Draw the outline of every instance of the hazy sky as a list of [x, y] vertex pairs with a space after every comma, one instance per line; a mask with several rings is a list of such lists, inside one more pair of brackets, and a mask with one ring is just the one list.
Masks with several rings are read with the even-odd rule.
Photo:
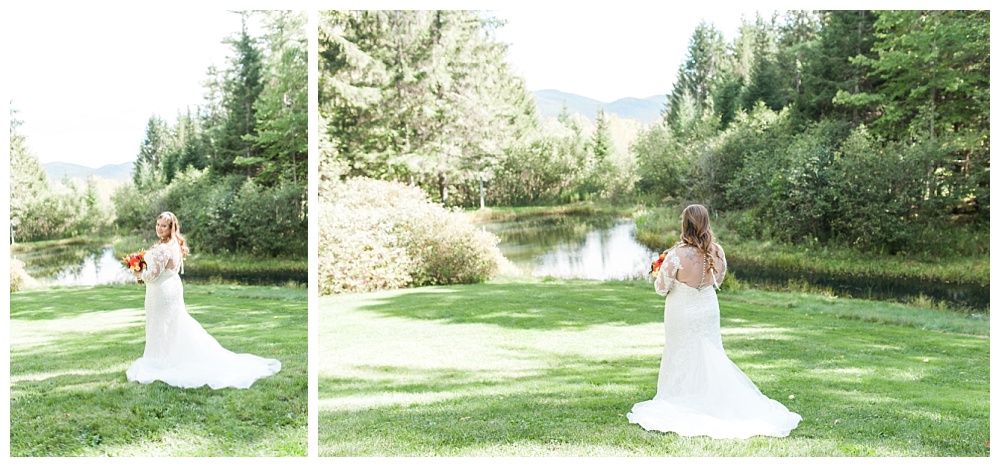
[[[689, 10], [672, 10], [666, 7], [650, 8], [623, 7], [595, 9], [569, 9], [557, 11], [519, 10], [492, 10], [494, 16], [507, 20], [507, 24], [498, 31], [501, 40], [510, 44], [510, 60], [519, 74], [525, 78], [529, 90], [557, 89], [608, 102], [625, 97], [642, 98], [670, 93], [678, 68], [686, 57], [689, 40], [700, 20], [712, 24], [722, 32], [726, 42], [732, 42], [741, 23], [741, 14], [753, 21], [756, 10], [732, 8]], [[771, 9], [761, 12], [769, 17]]]
[[221, 41], [241, 28], [239, 15], [222, 10], [162, 9], [144, 8], [140, 10], [90, 8], [75, 10], [60, 6], [49, 10], [59, 14], [47, 14], [43, 9], [7, 12], [4, 45], [7, 56], [8, 101], [24, 124], [19, 129], [27, 138], [27, 144], [41, 162], [64, 161], [92, 167], [133, 161], [144, 137], [146, 122], [155, 113], [172, 123], [180, 109], [201, 104], [208, 67], [214, 63], [222, 67], [230, 48]]

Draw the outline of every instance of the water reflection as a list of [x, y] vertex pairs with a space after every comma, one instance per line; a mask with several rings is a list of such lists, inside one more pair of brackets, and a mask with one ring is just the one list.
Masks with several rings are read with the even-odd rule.
[[484, 225], [485, 229], [499, 236], [501, 240], [499, 247], [502, 253], [521, 269], [535, 276], [550, 276], [562, 278], [580, 278], [601, 280], [622, 279], [645, 276], [656, 253], [635, 241], [636, 226], [633, 220], [596, 216], [592, 217], [552, 216], [519, 221], [496, 222]]
[[[135, 277], [121, 263], [121, 259], [115, 256], [113, 245], [102, 242], [72, 242], [70, 243], [36, 247], [26, 251], [15, 251], [13, 257], [25, 263], [25, 272], [42, 286], [89, 286], [115, 284], [135, 283]], [[196, 267], [187, 267], [183, 279], [184, 283], [237, 283], [255, 285], [284, 285], [289, 282], [306, 283], [308, 279], [307, 271], [291, 271], [260, 269], [252, 271], [201, 271]]]
[[34, 249], [29, 251], [15, 253], [14, 257], [24, 262], [26, 271], [32, 278], [46, 285], [67, 286], [87, 286], [136, 282], [134, 276], [122, 266], [119, 259], [115, 257], [113, 247], [103, 243], [76, 243]]
[[57, 273], [53, 279], [54, 285], [67, 286], [85, 286], [135, 282], [134, 275], [124, 268], [114, 254], [113, 249], [109, 247], [98, 255], [92, 255], [84, 259], [81, 264], [68, 266]]

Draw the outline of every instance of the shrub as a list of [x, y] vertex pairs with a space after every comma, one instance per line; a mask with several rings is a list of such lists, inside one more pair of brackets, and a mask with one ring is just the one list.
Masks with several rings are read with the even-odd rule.
[[320, 294], [366, 291], [424, 285], [482, 282], [498, 272], [505, 259], [496, 247], [498, 240], [496, 236], [476, 228], [459, 212], [431, 202], [426, 194], [418, 188], [394, 182], [355, 178], [330, 185], [330, 189], [320, 194], [319, 211], [319, 262], [317, 266]]
[[24, 288], [29, 283], [31, 279], [24, 269], [24, 262], [12, 257], [10, 260], [10, 292], [15, 292]]
[[299, 256], [306, 256], [308, 248], [308, 225], [305, 210], [306, 186], [285, 182], [273, 187], [263, 187], [248, 179], [238, 191], [232, 207], [232, 220], [236, 229], [240, 234], [239, 243], [242, 248], [254, 254], [273, 256], [288, 254]]

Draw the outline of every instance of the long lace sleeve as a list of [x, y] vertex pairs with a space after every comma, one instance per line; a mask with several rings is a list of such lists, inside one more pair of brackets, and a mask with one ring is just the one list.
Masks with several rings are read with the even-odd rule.
[[654, 283], [655, 289], [658, 294], [662, 296], [666, 296], [672, 287], [677, 276], [677, 272], [681, 269], [680, 259], [677, 255], [673, 248], [667, 252], [656, 279]]
[[715, 262], [718, 273], [714, 275], [715, 283], [716, 288], [720, 287], [728, 270], [728, 267], [724, 251], [720, 245], [716, 244]]
[[146, 269], [141, 272], [141, 279], [148, 283], [156, 280], [162, 272], [166, 269], [170, 256], [166, 249], [160, 245], [146, 252], [145, 259], [147, 265]]

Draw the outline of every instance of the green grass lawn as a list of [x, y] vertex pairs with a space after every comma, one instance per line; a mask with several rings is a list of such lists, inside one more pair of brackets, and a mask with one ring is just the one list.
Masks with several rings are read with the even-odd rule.
[[647, 283], [503, 278], [486, 284], [431, 287], [319, 298], [319, 455], [326, 456], [989, 456], [989, 318], [903, 305], [801, 294], [740, 290], [721, 293], [723, 339], [728, 355], [765, 393], [804, 417], [788, 438], [755, 437], [748, 440], [717, 440], [645, 431], [625, 419], [633, 404], [654, 397], [663, 337], [663, 301]]
[[238, 353], [250, 353], [282, 361], [280, 373], [257, 381], [247, 390], [178, 389], [159, 382], [143, 385], [126, 381], [125, 369], [144, 352], [144, 287], [137, 285], [38, 289], [11, 294], [10, 455], [15, 456], [301, 456], [307, 455], [307, 293], [305, 288], [186, 285], [184, 294], [189, 313], [225, 347]]

